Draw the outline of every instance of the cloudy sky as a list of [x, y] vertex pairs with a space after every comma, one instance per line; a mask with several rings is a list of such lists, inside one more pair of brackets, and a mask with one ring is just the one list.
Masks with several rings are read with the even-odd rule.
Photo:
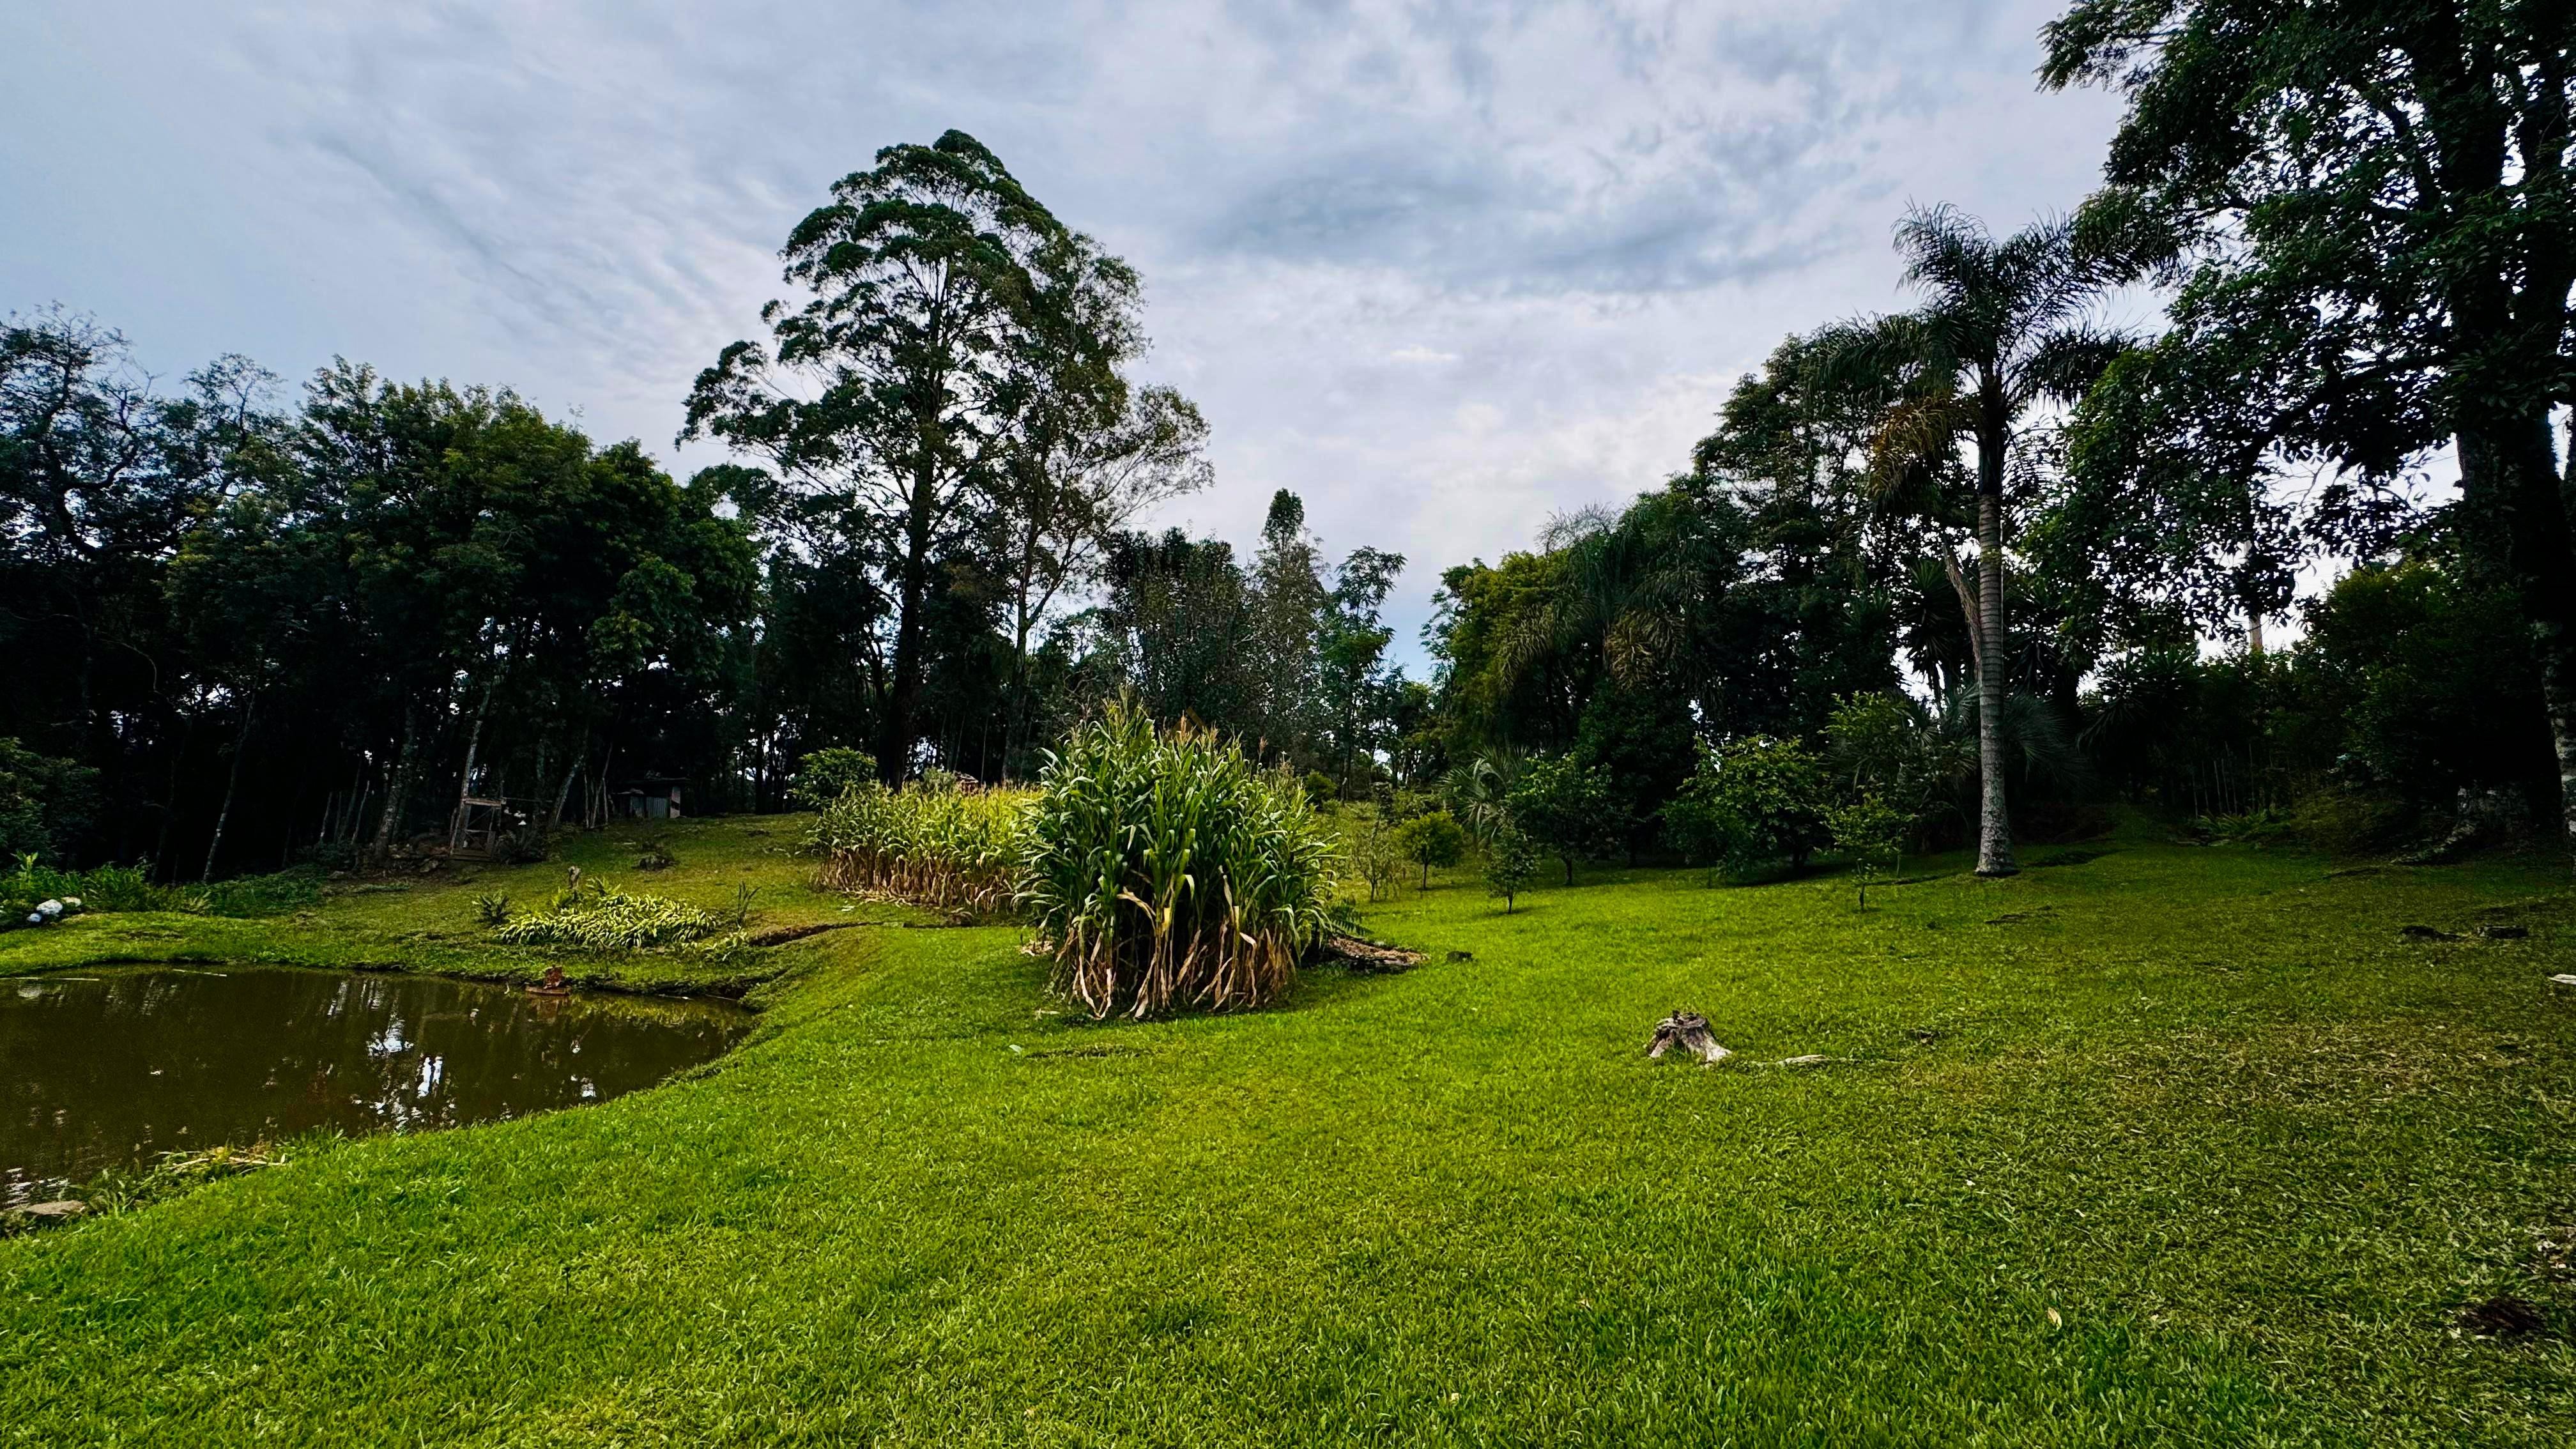
[[1274, 488], [1295, 488], [1330, 549], [1372, 542], [1412, 558], [1395, 619], [1410, 639], [1442, 566], [1527, 545], [1550, 514], [1649, 488], [1680, 466], [1733, 379], [1792, 329], [1900, 305], [1887, 229], [1910, 200], [1956, 202], [2004, 227], [2081, 199], [2117, 114], [2101, 94], [2038, 94], [2031, 79], [2047, 0], [1707, 0], [1698, 4], [921, 4], [129, 3], [11, 5], [0, 18], [14, 95], [0, 139], [0, 312], [58, 301], [122, 328], [156, 371], [238, 350], [295, 379], [339, 353], [394, 374], [507, 384], [606, 439], [635, 436], [682, 470], [716, 458], [672, 447], [687, 382], [780, 291], [775, 252], [791, 225], [880, 146], [962, 128], [989, 144], [1044, 203], [1140, 267], [1156, 346], [1143, 371], [1194, 396], [1211, 419], [1218, 484], [1164, 520], [1248, 541]]

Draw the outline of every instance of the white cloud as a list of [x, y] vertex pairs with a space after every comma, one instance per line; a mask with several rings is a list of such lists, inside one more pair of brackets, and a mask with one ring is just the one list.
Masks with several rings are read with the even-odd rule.
[[2003, 225], [2081, 199], [2115, 114], [2106, 97], [2033, 93], [2043, 0], [1953, 7], [1898, 0], [1784, 0], [1737, 4], [1134, 4], [815, 7], [765, 4], [523, 6], [480, 0], [402, 8], [162, 3], [20, 8], [0, 20], [20, 101], [0, 142], [0, 307], [63, 300], [126, 328], [159, 367], [236, 349], [297, 374], [340, 352], [398, 374], [508, 383], [607, 437], [634, 435], [668, 456], [688, 381], [779, 292], [774, 251], [792, 223], [879, 146], [962, 127], [994, 147], [1044, 201], [1141, 267], [1159, 346], [1147, 369], [1196, 396], [1212, 421], [1219, 488], [1171, 515], [1248, 542], [1273, 488], [1296, 488], [1328, 544], [1394, 547], [1415, 561], [1395, 608], [1409, 638], [1443, 566], [1527, 544], [1552, 512], [1633, 494], [1681, 467], [1732, 379], [1792, 329], [1897, 304], [1886, 229], [1909, 199], [1954, 201]]

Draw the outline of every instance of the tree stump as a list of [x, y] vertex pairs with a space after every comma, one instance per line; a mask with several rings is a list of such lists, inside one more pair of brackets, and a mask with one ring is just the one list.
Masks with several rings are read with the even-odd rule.
[[1713, 1065], [1731, 1056], [1730, 1050], [1715, 1041], [1705, 1016], [1677, 1010], [1656, 1025], [1648, 1050], [1649, 1058], [1659, 1059], [1675, 1047], [1700, 1056], [1705, 1064]]

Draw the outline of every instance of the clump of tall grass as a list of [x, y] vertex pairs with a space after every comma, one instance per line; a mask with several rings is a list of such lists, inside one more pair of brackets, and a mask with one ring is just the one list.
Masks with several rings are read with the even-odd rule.
[[495, 938], [507, 943], [605, 952], [646, 950], [697, 944], [717, 936], [727, 923], [717, 914], [664, 897], [623, 893], [600, 882], [547, 912], [527, 914], [504, 922], [494, 932]]
[[1027, 826], [1026, 872], [1019, 896], [1055, 963], [1055, 986], [1101, 1017], [1118, 1011], [1141, 1018], [1186, 1003], [1222, 1009], [1260, 1005], [1286, 987], [1302, 954], [1327, 928], [1342, 862], [1341, 845], [1296, 778], [1255, 769], [1232, 743], [1190, 726], [1160, 731], [1143, 714], [1122, 707], [1077, 730], [1046, 768]]
[[931, 907], [985, 914], [1003, 910], [1012, 902], [1025, 852], [1024, 831], [1034, 792], [1009, 788], [969, 789], [951, 777], [892, 791], [870, 780], [851, 783], [821, 811], [807, 838], [807, 849], [823, 857], [819, 883], [825, 889], [879, 892]]

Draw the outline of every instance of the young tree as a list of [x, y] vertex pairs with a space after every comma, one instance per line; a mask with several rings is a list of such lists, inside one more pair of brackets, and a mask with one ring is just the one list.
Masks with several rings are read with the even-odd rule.
[[1523, 765], [1510, 789], [1509, 810], [1515, 831], [1560, 859], [1568, 886], [1574, 885], [1576, 868], [1582, 860], [1607, 854], [1620, 847], [1628, 823], [1619, 813], [1606, 770], [1585, 766], [1569, 757], [1532, 759]]
[[1907, 282], [1925, 295], [1921, 308], [1882, 323], [1864, 349], [1902, 379], [1902, 400], [1886, 414], [1875, 444], [1880, 475], [1892, 485], [1946, 478], [1963, 442], [1972, 446], [1977, 576], [1970, 587], [1951, 556], [1947, 562], [1971, 628], [1978, 688], [1981, 788], [1978, 875], [1999, 876], [2015, 873], [2006, 785], [2005, 709], [2009, 685], [2009, 637], [2005, 621], [2005, 551], [2009, 533], [2006, 479], [2035, 407], [2048, 401], [2071, 403], [2084, 393], [2125, 344], [2082, 323], [2082, 315], [2103, 288], [2103, 278], [2078, 255], [2069, 222], [2045, 221], [1998, 240], [1976, 219], [1944, 206], [1912, 210], [1896, 231]]
[[1540, 859], [1537, 845], [1516, 827], [1506, 824], [1487, 841], [1485, 876], [1489, 894], [1506, 900], [1506, 915], [1512, 912], [1517, 895], [1536, 877]]
[[1827, 835], [1824, 814], [1831, 796], [1822, 764], [1800, 741], [1755, 735], [1704, 753], [1701, 767], [1665, 809], [1666, 837], [1689, 858], [1717, 861], [1740, 877], [1779, 860], [1800, 868]]
[[2285, 447], [2311, 450], [2366, 482], [2395, 478], [2444, 441], [2455, 445], [2461, 484], [2460, 532], [2482, 564], [2513, 584], [2540, 663], [2545, 710], [2556, 744], [2565, 830], [2576, 843], [2576, 538], [2553, 412], [2576, 401], [2576, 230], [2576, 11], [2561, 3], [2467, 0], [2286, 5], [2273, 0], [2080, 0], [2047, 28], [2044, 85], [2096, 84], [2124, 93], [2129, 106], [2084, 223], [2139, 274], [2183, 282], [2172, 309], [2178, 347], [2216, 349], [2248, 394], [2287, 393], [2275, 417]]
[[1366, 803], [1349, 807], [1350, 849], [1353, 863], [1367, 886], [1371, 902], [1378, 899], [1381, 891], [1391, 888], [1409, 857], [1400, 827], [1392, 818], [1393, 812], [1386, 803]]
[[774, 301], [762, 310], [772, 342], [735, 342], [695, 382], [682, 439], [710, 436], [769, 461], [790, 486], [846, 498], [853, 525], [881, 536], [893, 585], [895, 638], [878, 763], [890, 781], [905, 775], [915, 753], [935, 558], [987, 519], [1023, 410], [1047, 404], [1078, 417], [1116, 409], [1063, 394], [1115, 392], [1117, 360], [1133, 350], [1133, 272], [1082, 244], [975, 139], [952, 129], [932, 144], [887, 146], [871, 168], [837, 182], [831, 201], [798, 223], [784, 249], [786, 278], [813, 293], [800, 308]]
[[1431, 869], [1451, 867], [1463, 860], [1468, 842], [1464, 828], [1444, 809], [1415, 816], [1398, 827], [1396, 843], [1403, 856], [1421, 867], [1421, 887], [1428, 890]]
[[1866, 910], [1866, 888], [1873, 879], [1897, 872], [1911, 821], [1873, 796], [1865, 796], [1825, 811], [1824, 820], [1834, 845], [1852, 865], [1857, 891], [1858, 908]]

